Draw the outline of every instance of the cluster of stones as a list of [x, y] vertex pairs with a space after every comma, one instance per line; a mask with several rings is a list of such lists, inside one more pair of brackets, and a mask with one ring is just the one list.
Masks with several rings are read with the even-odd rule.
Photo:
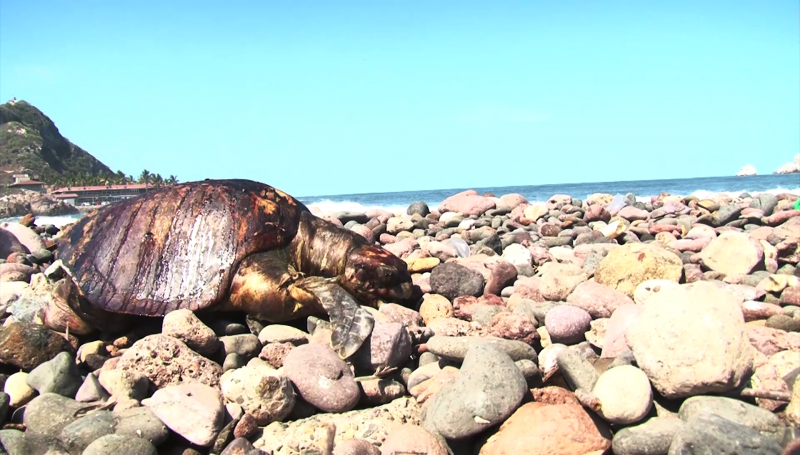
[[536, 205], [513, 193], [496, 198], [471, 191], [451, 196], [432, 212], [424, 203], [411, 204], [406, 213], [319, 213], [406, 259], [420, 299], [412, 309], [389, 302], [370, 310], [377, 324], [360, 351], [343, 361], [329, 348], [331, 329], [324, 319], [310, 318], [296, 326], [261, 323], [232, 315], [197, 315], [181, 309], [126, 334], [85, 339], [44, 329], [45, 308], [58, 298], [63, 273], [43, 237], [21, 223], [0, 227], [0, 303], [6, 318], [0, 331], [0, 423], [0, 444], [10, 453], [52, 453], [393, 454], [571, 454], [788, 453], [800, 445], [800, 386], [795, 390], [800, 364], [800, 211], [792, 210], [796, 194], [705, 198], [662, 195], [641, 203], [631, 196], [592, 195], [584, 201], [561, 195]]

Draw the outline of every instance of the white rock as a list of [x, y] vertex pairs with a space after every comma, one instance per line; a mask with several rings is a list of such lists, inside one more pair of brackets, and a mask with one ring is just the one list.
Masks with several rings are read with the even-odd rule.
[[681, 398], [707, 393], [724, 393], [736, 388], [749, 376], [753, 369], [754, 349], [749, 342], [739, 301], [728, 292], [708, 282], [702, 281], [665, 290], [650, 297], [637, 321], [627, 329], [626, 339], [640, 368], [646, 373], [655, 388], [666, 398]]
[[757, 172], [755, 167], [751, 165], [744, 165], [736, 175], [737, 176], [753, 176], [757, 175]]
[[601, 403], [600, 415], [610, 422], [620, 424], [631, 424], [639, 421], [647, 415], [653, 403], [653, 398], [651, 385], [647, 375], [638, 368], [630, 365], [623, 365], [608, 370], [599, 377], [592, 391]]
[[532, 253], [526, 248], [519, 244], [510, 244], [503, 250], [502, 257], [513, 265], [517, 266], [520, 265], [532, 265]]
[[291, 411], [295, 403], [295, 394], [291, 382], [282, 374], [267, 366], [253, 364], [242, 368], [226, 371], [221, 377], [221, 388], [223, 396], [228, 401], [238, 403], [244, 410], [255, 418], [259, 426], [264, 426], [272, 422], [283, 420]]
[[4, 386], [4, 392], [9, 395], [10, 401], [9, 405], [14, 408], [23, 406], [36, 396], [36, 391], [27, 384], [28, 373], [22, 372], [17, 372], [8, 377]]
[[220, 392], [216, 389], [200, 383], [188, 383], [165, 387], [156, 391], [151, 398], [142, 401], [142, 405], [149, 407], [162, 422], [173, 431], [193, 443], [205, 447], [210, 446], [215, 440], [223, 425], [225, 410]]

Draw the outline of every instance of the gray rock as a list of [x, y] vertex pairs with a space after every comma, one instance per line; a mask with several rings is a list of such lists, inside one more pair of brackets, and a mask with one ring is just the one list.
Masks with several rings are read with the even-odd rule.
[[75, 400], [81, 402], [91, 402], [109, 399], [110, 395], [102, 386], [97, 378], [93, 373], [89, 373], [75, 395]]
[[52, 438], [58, 438], [63, 428], [70, 424], [79, 418], [75, 414], [80, 410], [85, 408], [85, 404], [79, 403], [69, 398], [53, 393], [45, 393], [33, 399], [27, 406], [24, 415], [23, 421], [28, 430], [48, 436]]
[[408, 360], [412, 350], [412, 341], [403, 323], [395, 322], [382, 322], [376, 321], [373, 331], [356, 353], [350, 360], [358, 367], [374, 371], [382, 367], [397, 367]]
[[682, 420], [674, 418], [655, 418], [650, 419], [643, 424], [622, 429], [615, 434], [612, 440], [612, 450], [615, 455], [662, 455], [667, 454], [675, 434], [686, 425]]
[[469, 336], [461, 337], [439, 336], [438, 335], [430, 338], [426, 344], [428, 351], [442, 358], [452, 360], [460, 361], [464, 360], [470, 349], [476, 345], [487, 344], [494, 346], [509, 356], [515, 361], [525, 359], [536, 361], [537, 355], [534, 349], [529, 345], [523, 342], [514, 340], [509, 340], [493, 337], [485, 337]]
[[492, 344], [485, 343], [474, 346], [468, 352], [457, 380], [445, 386], [427, 402], [422, 415], [423, 426], [430, 431], [452, 439], [464, 438], [478, 433], [506, 419], [518, 408], [527, 389], [525, 378], [509, 356]]
[[74, 360], [71, 354], [67, 352], [62, 352], [52, 359], [41, 364], [31, 371], [27, 378], [27, 384], [41, 394], [48, 393], [56, 393], [63, 396], [73, 398], [83, 382]]
[[718, 209], [712, 217], [712, 222], [714, 226], [721, 226], [726, 224], [736, 219], [744, 208], [733, 204], [725, 204]]
[[772, 413], [764, 409], [732, 398], [712, 396], [697, 396], [688, 399], [680, 406], [679, 417], [686, 422], [693, 417], [704, 414], [714, 414], [740, 425], [744, 425], [757, 431], [779, 443], [784, 440], [786, 428], [780, 419]]
[[233, 352], [225, 356], [224, 360], [222, 365], [223, 371], [226, 371], [235, 369], [240, 368], [246, 365], [246, 362], [244, 358], [238, 354]]
[[235, 353], [246, 359], [249, 359], [258, 355], [262, 348], [262, 346], [257, 336], [252, 334], [243, 334], [239, 335], [234, 335], [219, 337], [219, 341], [222, 343], [221, 356], [224, 359], [229, 353]]
[[592, 364], [582, 356], [574, 349], [565, 349], [558, 352], [556, 359], [560, 373], [572, 390], [582, 389], [587, 392], [591, 392], [600, 376]]
[[419, 214], [423, 217], [427, 216], [430, 212], [428, 205], [424, 202], [414, 202], [407, 207], [406, 213], [409, 215]]
[[108, 411], [96, 411], [88, 414], [63, 428], [60, 434], [59, 439], [71, 453], [81, 453], [94, 441], [103, 436], [114, 433], [115, 422], [112, 412]]
[[230, 442], [220, 454], [221, 455], [246, 455], [257, 450], [247, 439], [240, 437]]
[[702, 414], [692, 417], [676, 434], [669, 448], [668, 455], [738, 455], [742, 454], [765, 455], [781, 455], [782, 447], [772, 439], [746, 426], [741, 425], [714, 414]]
[[751, 202], [750, 207], [760, 209], [763, 211], [765, 216], [770, 216], [777, 205], [778, 201], [776, 196], [770, 193], [761, 193], [758, 197], [753, 199]]
[[471, 320], [485, 327], [489, 326], [494, 316], [499, 313], [506, 311], [507, 310], [503, 307], [495, 305], [478, 304], [473, 308]]
[[6, 429], [8, 430], [0, 430], [0, 453], [7, 453], [10, 455], [50, 455], [67, 454], [67, 451], [56, 438], [51, 437], [29, 431], [27, 432], [16, 430]]
[[119, 411], [114, 411], [113, 414], [115, 421], [115, 434], [142, 438], [157, 446], [165, 442], [168, 438], [170, 433], [168, 429], [164, 424], [153, 412], [149, 407], [136, 407]]
[[439, 265], [432, 270], [430, 277], [430, 283], [432, 292], [446, 297], [451, 301], [457, 297], [465, 295], [472, 296], [481, 296], [484, 286], [484, 277], [478, 272], [456, 263], [445, 263]]
[[110, 454], [119, 455], [158, 455], [156, 448], [149, 442], [143, 439], [124, 435], [111, 434], [101, 437], [90, 444], [83, 453], [83, 455], [106, 455]]
[[4, 392], [0, 392], [0, 422], [5, 422], [6, 417], [8, 413], [10, 402], [10, 396]]

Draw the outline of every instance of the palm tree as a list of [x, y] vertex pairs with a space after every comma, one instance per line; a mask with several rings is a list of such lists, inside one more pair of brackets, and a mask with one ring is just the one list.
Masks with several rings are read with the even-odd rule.
[[118, 170], [115, 176], [115, 180], [116, 184], [125, 184], [127, 179], [125, 173], [120, 170]]
[[178, 183], [178, 179], [177, 176], [173, 175], [170, 175], [166, 182], [169, 185], [175, 185]]
[[150, 172], [145, 169], [140, 175], [139, 179], [139, 183], [144, 183], [146, 188], [145, 188], [147, 191], [147, 186], [149, 183], [151, 175]]
[[164, 183], [164, 180], [162, 176], [158, 173], [157, 172], [154, 176], [153, 174], [152, 180], [154, 184], [154, 186], [159, 187]]

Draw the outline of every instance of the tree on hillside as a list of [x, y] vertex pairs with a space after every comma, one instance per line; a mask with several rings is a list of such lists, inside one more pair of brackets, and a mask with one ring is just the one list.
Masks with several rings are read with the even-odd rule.
[[164, 180], [162, 176], [158, 173], [157, 173], [151, 177], [154, 184], [154, 186], [159, 187], [164, 183]]
[[175, 185], [178, 183], [178, 179], [177, 176], [173, 175], [170, 175], [166, 182], [169, 185]]

